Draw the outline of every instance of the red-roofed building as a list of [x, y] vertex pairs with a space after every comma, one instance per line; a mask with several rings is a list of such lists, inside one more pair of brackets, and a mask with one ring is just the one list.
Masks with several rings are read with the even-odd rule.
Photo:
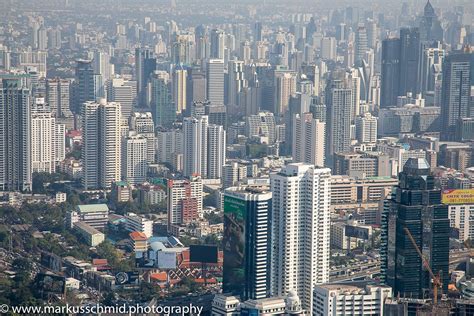
[[129, 234], [131, 242], [130, 243], [130, 248], [135, 252], [143, 252], [147, 251], [148, 247], [148, 239], [146, 235], [144, 233], [135, 231], [136, 232], [132, 232]]

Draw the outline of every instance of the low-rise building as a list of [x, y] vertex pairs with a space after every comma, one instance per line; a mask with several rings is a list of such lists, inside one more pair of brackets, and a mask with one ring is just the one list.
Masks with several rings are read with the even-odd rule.
[[130, 232], [138, 232], [142, 233], [148, 238], [152, 237], [153, 235], [153, 221], [140, 216], [134, 213], [129, 213], [125, 215], [125, 229]]
[[74, 227], [78, 233], [82, 236], [84, 240], [89, 246], [94, 247], [98, 245], [104, 241], [105, 239], [105, 235], [93, 227], [84, 222], [79, 221], [74, 223]]
[[314, 294], [312, 315], [317, 316], [330, 316], [343, 315], [347, 316], [354, 315], [383, 315], [385, 299], [392, 297], [392, 291], [391, 287], [379, 285], [370, 285], [365, 282], [355, 282], [351, 283], [341, 283], [325, 284], [316, 286], [313, 292]]
[[108, 221], [109, 209], [106, 204], [88, 204], [84, 205], [77, 205], [75, 209], [67, 213], [67, 218], [66, 220], [70, 227], [72, 228], [75, 222], [81, 221], [97, 229], [103, 230], [106, 225]]

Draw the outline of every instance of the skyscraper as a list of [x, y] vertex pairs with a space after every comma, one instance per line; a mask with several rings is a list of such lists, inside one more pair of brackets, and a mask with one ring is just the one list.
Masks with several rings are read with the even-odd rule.
[[267, 191], [241, 187], [234, 187], [226, 190], [224, 194], [224, 234], [223, 239], [224, 257], [223, 280], [223, 292], [239, 296], [244, 300], [266, 298], [270, 292], [270, 264], [272, 247], [271, 238], [271, 223], [272, 193]]
[[208, 138], [207, 143], [207, 176], [205, 176], [209, 179], [218, 179], [222, 178], [222, 172], [224, 163], [225, 165], [226, 151], [226, 133], [222, 125], [208, 124], [208, 130], [207, 134]]
[[244, 72], [244, 62], [237, 60], [231, 60], [228, 64], [228, 75], [226, 92], [227, 100], [226, 105], [228, 106], [231, 113], [238, 113], [243, 114], [245, 109], [239, 109], [240, 101], [240, 94], [247, 84], [246, 83]]
[[121, 150], [122, 152], [121, 165], [122, 179], [128, 183], [134, 185], [140, 184], [145, 182], [146, 178], [148, 165], [147, 163], [148, 153], [147, 146], [148, 140], [143, 136], [134, 131], [130, 131], [128, 136], [122, 138], [122, 146]]
[[360, 66], [367, 50], [368, 50], [368, 46], [367, 29], [363, 26], [359, 26], [357, 29], [355, 39], [355, 58], [354, 62], [356, 66]]
[[114, 78], [109, 80], [107, 92], [107, 100], [111, 102], [116, 102], [120, 103], [122, 115], [124, 118], [128, 118], [137, 106], [137, 99], [136, 82], [131, 80], [126, 80], [123, 78]]
[[329, 244], [330, 216], [330, 169], [326, 168], [319, 169], [313, 165], [301, 163], [287, 164], [279, 173], [270, 175], [271, 191], [273, 195], [272, 204], [272, 232], [271, 241], [272, 245], [271, 274], [271, 295], [276, 296], [283, 296], [294, 290], [301, 299], [302, 307], [307, 310], [311, 310], [313, 305], [313, 290], [315, 285], [329, 282], [329, 262], [330, 248]]
[[121, 117], [120, 104], [111, 102], [107, 103], [105, 99], [101, 99], [100, 103], [92, 102], [87, 102], [83, 104], [81, 113], [82, 121], [82, 131], [83, 143], [82, 156], [83, 172], [82, 185], [86, 190], [91, 189], [110, 188], [112, 182], [119, 181], [121, 177], [121, 144], [120, 129]]
[[77, 60], [76, 63], [75, 73], [74, 92], [74, 101], [75, 99], [74, 110], [75, 112], [79, 112], [83, 104], [88, 101], [96, 101], [97, 97], [97, 91], [96, 87], [97, 83], [91, 61], [89, 60]]
[[296, 74], [292, 72], [282, 71], [275, 71], [275, 75], [274, 90], [275, 90], [274, 97], [275, 102], [274, 103], [275, 106], [274, 111], [275, 114], [282, 115], [288, 110], [289, 103], [290, 101], [290, 97], [296, 93]]
[[41, 172], [54, 173], [59, 162], [65, 159], [65, 126], [62, 124], [57, 124], [55, 116], [47, 104], [44, 102], [44, 98], [37, 98], [32, 106], [31, 115], [31, 146], [32, 172]]
[[400, 31], [400, 78], [398, 96], [405, 96], [409, 91], [414, 95], [419, 94], [418, 70], [418, 66], [420, 59], [420, 33], [418, 28], [402, 28]]
[[192, 176], [188, 179], [169, 179], [167, 183], [167, 197], [168, 232], [171, 232], [174, 225], [186, 224], [197, 219], [202, 210], [202, 198], [203, 186], [201, 176]]
[[70, 105], [70, 82], [67, 80], [57, 79], [48, 79], [46, 82], [46, 101], [48, 104], [53, 115], [57, 117], [68, 117], [72, 116]]
[[325, 155], [325, 132], [326, 124], [314, 118], [312, 113], [304, 113], [302, 114], [295, 114], [293, 121], [293, 138], [291, 142], [292, 146], [292, 156], [294, 162], [302, 162], [312, 164], [320, 167], [324, 167]]
[[376, 143], [377, 139], [377, 117], [373, 116], [369, 113], [365, 113], [363, 116], [357, 117], [355, 121], [356, 129], [356, 138], [359, 143]]
[[172, 77], [173, 85], [173, 100], [175, 104], [176, 110], [177, 113], [181, 113], [186, 110], [187, 94], [187, 70], [181, 66], [177, 66], [173, 73], [173, 79]]
[[422, 41], [430, 41], [428, 42], [437, 41], [443, 41], [443, 29], [434, 9], [429, 0], [428, 0], [424, 8], [424, 13], [420, 21], [420, 37]]
[[326, 158], [332, 164], [332, 156], [338, 152], [347, 152], [350, 148], [350, 131], [353, 101], [352, 81], [344, 77], [344, 73], [340, 71], [336, 71], [331, 74], [332, 76], [326, 88], [327, 121], [326, 136], [327, 137], [326, 148], [327, 153]]
[[183, 123], [183, 141], [184, 145], [183, 162], [183, 174], [186, 176], [191, 176], [195, 173], [204, 177], [207, 175], [207, 160], [208, 150], [207, 146], [208, 120], [208, 116], [202, 116], [197, 118], [194, 117], [184, 118]]
[[221, 30], [217, 29], [213, 29], [212, 31], [211, 29], [210, 40], [211, 40], [210, 47], [210, 58], [217, 59], [224, 59], [225, 41], [225, 33]]
[[224, 60], [220, 59], [210, 59], [207, 64], [207, 98], [212, 104], [219, 105], [224, 105], [224, 86], [225, 81], [224, 72]]
[[32, 189], [31, 150], [31, 129], [30, 90], [26, 87], [27, 75], [2, 75], [0, 78], [0, 190], [7, 190], [27, 191]]
[[381, 267], [382, 281], [393, 288], [394, 295], [399, 295], [404, 297], [423, 298], [432, 286], [429, 275], [405, 230], [407, 228], [435, 274], [441, 273], [443, 287], [443, 292], [446, 293], [449, 282], [449, 229], [448, 206], [441, 203], [441, 190], [434, 188], [434, 178], [430, 173], [430, 167], [424, 158], [410, 158], [405, 164], [402, 171], [399, 175], [400, 184], [395, 187], [390, 200], [385, 201], [384, 210], [382, 216], [381, 239], [382, 243], [381, 250]]
[[193, 69], [189, 71], [188, 70], [188, 74], [186, 86], [187, 91], [186, 94], [186, 107], [190, 107], [194, 102], [204, 102], [207, 98], [207, 83], [206, 76], [198, 69]]
[[156, 140], [154, 124], [153, 119], [151, 112], [134, 112], [130, 117], [130, 130], [134, 131], [147, 139], [147, 159], [148, 163], [154, 163], [156, 154]]
[[171, 84], [168, 73], [164, 71], [156, 71], [150, 76], [151, 95], [151, 99], [150, 104], [151, 110], [155, 124], [155, 127], [161, 126], [164, 127], [170, 127], [174, 121], [176, 117], [176, 108], [174, 103], [172, 99], [171, 90]]
[[442, 94], [441, 105], [442, 131], [441, 137], [446, 140], [454, 140], [456, 125], [459, 119], [464, 118], [471, 117], [474, 113], [470, 113], [471, 74], [471, 61], [472, 57], [471, 54], [463, 53], [461, 54], [453, 53], [447, 56], [443, 64]]
[[400, 78], [400, 48], [401, 42], [399, 38], [390, 38], [382, 41], [382, 58], [381, 81], [381, 107], [387, 107], [396, 105], [399, 88]]
[[135, 73], [137, 84], [138, 105], [142, 107], [146, 106], [147, 104], [146, 89], [149, 77], [156, 69], [156, 57], [152, 51], [146, 48], [136, 48], [135, 53]]

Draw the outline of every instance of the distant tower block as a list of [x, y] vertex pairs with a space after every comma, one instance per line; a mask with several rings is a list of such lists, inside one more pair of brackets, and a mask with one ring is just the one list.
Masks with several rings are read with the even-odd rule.
[[175, 0], [170, 0], [170, 6], [172, 9], [176, 9], [177, 3], [177, 1]]

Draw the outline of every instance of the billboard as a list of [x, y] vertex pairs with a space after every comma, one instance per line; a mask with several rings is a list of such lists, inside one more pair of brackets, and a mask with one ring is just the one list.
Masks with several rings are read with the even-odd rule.
[[138, 284], [139, 277], [139, 273], [136, 271], [132, 272], [118, 272], [115, 276], [115, 282], [118, 286], [119, 285]]
[[218, 261], [218, 251], [217, 246], [209, 245], [190, 245], [190, 262], [213, 263], [217, 263]]
[[52, 274], [48, 273], [39, 273], [36, 278], [36, 286], [39, 291], [44, 294], [63, 294], [65, 291], [65, 277]]
[[345, 227], [345, 233], [346, 237], [350, 237], [367, 240], [369, 239], [369, 229], [366, 227], [364, 227], [347, 225]]
[[453, 189], [451, 190], [444, 190], [442, 193], [442, 203], [445, 204], [451, 205], [458, 204], [474, 204], [474, 189]]
[[149, 249], [148, 251], [142, 252], [135, 252], [135, 264], [136, 268], [145, 269], [176, 269], [177, 265], [176, 253], [172, 252], [161, 251], [156, 251]]

